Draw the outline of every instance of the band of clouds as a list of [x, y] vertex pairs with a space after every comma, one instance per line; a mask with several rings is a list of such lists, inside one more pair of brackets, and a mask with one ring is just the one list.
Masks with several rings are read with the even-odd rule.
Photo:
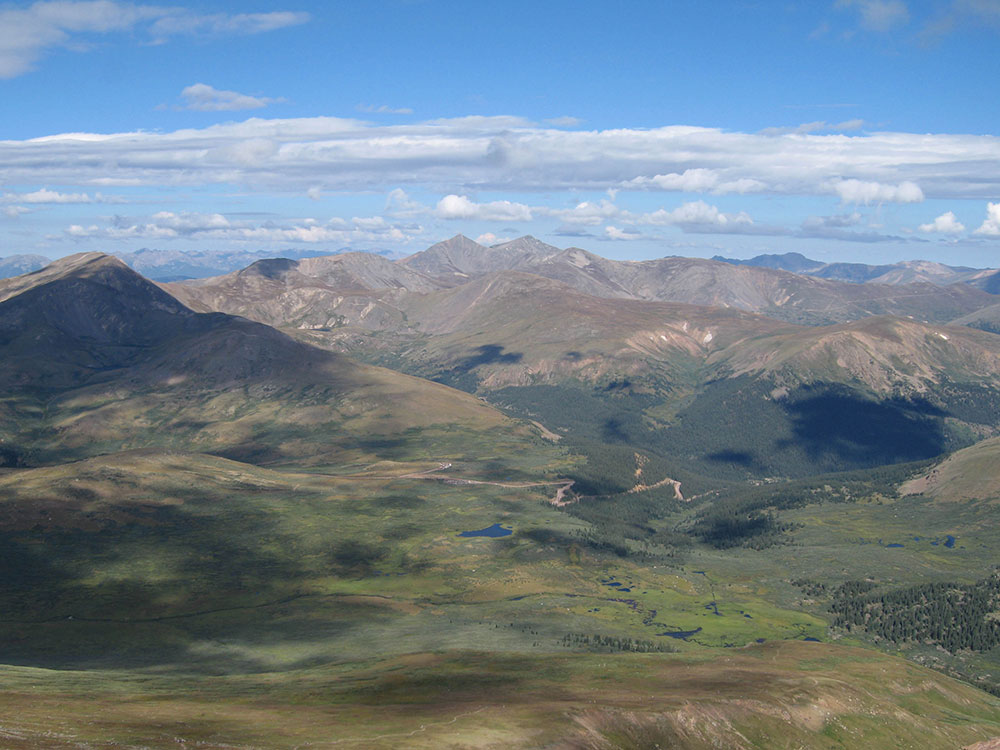
[[[688, 234], [733, 234], [825, 239], [867, 243], [908, 239], [863, 228], [864, 218], [859, 212], [808, 217], [799, 227], [760, 225], [747, 212], [727, 213], [704, 201], [686, 201], [674, 208], [637, 213], [618, 206], [614, 201], [582, 202], [569, 209], [535, 206], [506, 201], [476, 202], [468, 197], [450, 194], [441, 198], [434, 207], [419, 203], [398, 188], [390, 192], [386, 204], [386, 216], [319, 219], [311, 218], [281, 222], [272, 220], [259, 224], [214, 213], [160, 211], [147, 218], [116, 216], [105, 226], [73, 224], [64, 231], [64, 236], [73, 240], [186, 239], [246, 242], [341, 243], [362, 242], [392, 244], [405, 243], [421, 237], [426, 230], [422, 224], [399, 219], [421, 217], [445, 220], [517, 223], [548, 219], [563, 222], [556, 235], [618, 241], [661, 239], [648, 231], [672, 226]], [[955, 235], [966, 230], [952, 212], [947, 212], [918, 228], [922, 232]], [[972, 234], [990, 237], [1000, 236], [1000, 203], [988, 203], [986, 221]], [[12, 218], [27, 210], [20, 206], [8, 206], [3, 211]], [[596, 234], [592, 230], [604, 224]]]
[[106, 196], [99, 192], [93, 195], [86, 193], [61, 193], [44, 187], [34, 191], [25, 193], [4, 193], [0, 199], [4, 202], [9, 202], [33, 204], [77, 204], [110, 203], [123, 202], [120, 198], [112, 196]]
[[[798, 228], [758, 224], [747, 212], [727, 213], [702, 200], [684, 202], [672, 209], [661, 208], [651, 212], [637, 213], [620, 207], [612, 200], [586, 201], [568, 209], [528, 205], [504, 200], [479, 203], [464, 195], [449, 194], [438, 201], [433, 210], [414, 201], [402, 189], [395, 189], [387, 202], [387, 210], [391, 215], [397, 208], [408, 217], [429, 214], [444, 220], [527, 222], [543, 219], [556, 219], [563, 223], [557, 233], [566, 236], [596, 237], [583, 229], [606, 224], [602, 238], [620, 240], [649, 239], [639, 227], [675, 227], [690, 234], [736, 234], [766, 236], [779, 236], [859, 242], [904, 241], [904, 237], [858, 228], [865, 220], [859, 212], [806, 218]], [[924, 198], [918, 187], [910, 183], [902, 183], [896, 187], [865, 183], [838, 186], [846, 202], [867, 204], [876, 201], [919, 202]], [[965, 227], [950, 210], [918, 228], [920, 232], [956, 235], [965, 232]], [[986, 221], [972, 234], [984, 236], [1000, 236], [1000, 203], [988, 203]]]
[[689, 126], [593, 131], [544, 128], [514, 117], [468, 117], [411, 124], [383, 125], [342, 118], [319, 117], [292, 119], [261, 119], [165, 133], [67, 134], [0, 143], [0, 183], [9, 184], [184, 186], [240, 183], [253, 190], [302, 193], [311, 188], [320, 191], [389, 190], [397, 186], [416, 186], [442, 194], [482, 190], [529, 191], [610, 189], [725, 194], [828, 195], [848, 204], [913, 203], [928, 197], [995, 200], [1000, 193], [1000, 139], [993, 136], [900, 133], [763, 135]]
[[[702, 200], [687, 201], [672, 209], [660, 208], [654, 211], [641, 213], [630, 211], [609, 200], [582, 202], [569, 209], [529, 205], [507, 201], [475, 202], [467, 196], [451, 194], [441, 198], [433, 209], [415, 202], [399, 188], [390, 193], [387, 210], [391, 216], [397, 207], [404, 207], [403, 215], [411, 217], [427, 214], [443, 220], [524, 222], [551, 218], [562, 223], [555, 233], [562, 236], [617, 240], [654, 239], [646, 230], [673, 227], [687, 234], [715, 234], [795, 237], [868, 243], [887, 241], [906, 241], [904, 237], [855, 228], [864, 222], [860, 213], [808, 217], [798, 228], [759, 224], [745, 211], [728, 213]], [[596, 234], [589, 230], [603, 225], [603, 232]]]
[[[615, 203], [617, 192], [651, 192], [712, 195], [780, 195], [829, 196], [843, 207], [919, 203], [930, 198], [995, 200], [1000, 193], [1000, 139], [990, 136], [891, 133], [823, 134], [796, 132], [779, 135], [682, 126], [595, 131], [546, 128], [517, 117], [468, 117], [399, 125], [380, 125], [353, 119], [321, 118], [261, 119], [165, 133], [65, 134], [21, 141], [0, 141], [0, 183], [75, 186], [64, 192], [7, 193], [5, 215], [15, 219], [29, 203], [109, 202], [95, 187], [126, 186], [158, 188], [239, 184], [250, 191], [304, 195], [319, 201], [327, 193], [367, 191], [388, 193], [386, 215], [398, 220], [425, 218], [513, 223], [547, 219], [559, 224], [558, 233], [620, 239], [644, 237], [642, 228], [675, 227], [684, 232], [807, 237], [866, 242], [908, 239], [862, 228], [850, 212], [824, 217], [811, 217], [791, 228], [758, 223], [745, 211], [726, 212], [706, 200], [688, 200], [646, 213], [631, 212]], [[387, 238], [396, 224], [374, 229], [312, 220], [279, 226], [201, 226], [201, 236], [282, 241], [348, 241], [350, 232], [367, 232], [366, 239]], [[76, 224], [66, 233], [72, 237], [194, 237], [162, 216], [99, 226]], [[607, 191], [613, 200], [582, 202], [569, 208], [527, 204], [508, 200], [478, 202], [469, 196], [490, 190], [508, 192]], [[944, 215], [918, 228], [920, 232], [956, 235], [960, 224]], [[986, 222], [972, 234], [987, 237], [1000, 235], [1000, 218], [990, 202]], [[409, 197], [403, 188], [444, 196], [434, 205], [423, 205]], [[603, 234], [591, 235], [588, 228], [604, 226]]]
[[0, 7], [0, 78], [13, 78], [31, 71], [48, 50], [59, 47], [78, 49], [92, 35], [145, 31], [149, 43], [162, 44], [174, 36], [200, 34], [227, 35], [245, 35], [261, 33], [305, 23], [311, 19], [309, 13], [286, 11], [232, 14], [220, 13], [206, 14], [180, 7], [129, 4], [108, 0], [49, 0], [22, 7]]
[[294, 221], [257, 224], [244, 220], [235, 220], [218, 213], [180, 212], [160, 211], [145, 219], [121, 216], [114, 217], [107, 226], [71, 224], [64, 232], [67, 237], [78, 240], [91, 239], [121, 240], [136, 239], [170, 240], [186, 239], [257, 243], [278, 242], [307, 243], [336, 243], [367, 242], [400, 243], [419, 235], [425, 230], [419, 225], [392, 224], [382, 217], [356, 217], [349, 219], [335, 217], [325, 221], [309, 218]]

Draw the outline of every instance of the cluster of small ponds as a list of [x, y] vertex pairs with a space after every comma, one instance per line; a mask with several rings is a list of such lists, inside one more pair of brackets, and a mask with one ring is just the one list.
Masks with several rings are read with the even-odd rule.
[[[511, 528], [506, 528], [499, 523], [481, 529], [461, 532], [457, 536], [468, 538], [473, 537], [481, 537], [496, 538], [508, 536], [514, 532]], [[618, 581], [614, 575], [610, 575], [600, 580], [600, 584], [620, 593], [631, 593], [636, 584], [632, 580]], [[656, 634], [676, 639], [685, 640], [702, 631], [702, 626], [692, 630], [682, 631], [668, 631]], [[724, 616], [718, 609], [717, 602], [714, 600], [705, 605], [706, 609], [710, 610], [717, 616]], [[954, 547], [956, 539], [953, 535], [947, 535], [943, 546], [950, 548]], [[740, 609], [740, 613], [744, 618], [752, 619], [752, 615]], [[693, 571], [693, 573], [707, 577], [706, 571]], [[819, 642], [816, 638], [806, 636], [805, 641]], [[903, 547], [898, 543], [883, 545], [889, 547]], [[511, 599], [512, 601], [523, 600], [526, 596], [518, 596]], [[935, 539], [929, 543], [935, 546], [939, 544], [939, 540]], [[599, 612], [600, 608], [593, 608], [588, 612]], [[914, 541], [921, 541], [921, 537], [914, 537]], [[763, 643], [765, 639], [757, 639], [757, 643]], [[882, 545], [884, 541], [880, 539], [878, 544]], [[649, 593], [642, 590], [642, 594]]]

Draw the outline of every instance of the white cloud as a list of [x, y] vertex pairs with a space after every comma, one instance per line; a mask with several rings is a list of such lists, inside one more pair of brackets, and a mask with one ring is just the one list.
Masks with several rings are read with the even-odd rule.
[[462, 196], [451, 194], [442, 198], [436, 206], [435, 213], [439, 218], [496, 221], [532, 221], [532, 212], [529, 206], [504, 200], [481, 204], [470, 200], [467, 196]]
[[842, 132], [858, 130], [864, 127], [865, 121], [861, 119], [853, 119], [837, 123], [829, 123], [825, 121], [817, 121], [801, 124], [795, 127], [771, 127], [763, 129], [759, 133], [766, 136], [799, 135], [820, 132]]
[[153, 188], [241, 184], [252, 190], [302, 194], [314, 186], [326, 191], [385, 191], [398, 188], [468, 196], [474, 191], [605, 191], [610, 188], [702, 190], [711, 193], [761, 193], [777, 195], [838, 195], [844, 203], [913, 202], [925, 195], [937, 199], [995, 199], [1000, 192], [1000, 138], [988, 136], [888, 133], [769, 136], [684, 126], [642, 130], [581, 131], [540, 128], [514, 118], [461, 118], [409, 124], [383, 125], [342, 118], [319, 117], [294, 119], [262, 119], [164, 133], [142, 132], [108, 134], [70, 133], [22, 141], [0, 140], [0, 185], [128, 185]]
[[615, 219], [627, 217], [627, 213], [615, 205], [613, 201], [602, 200], [598, 202], [582, 202], [570, 209], [558, 209], [538, 208], [534, 209], [536, 213], [556, 218], [569, 225], [588, 226], [597, 226], [609, 219]]
[[757, 179], [746, 177], [723, 181], [718, 171], [704, 168], [691, 168], [681, 173], [659, 174], [652, 177], [639, 177], [624, 183], [621, 187], [633, 189], [657, 189], [667, 191], [696, 192], [711, 192], [717, 194], [744, 194], [764, 191], [768, 188], [765, 183]]
[[840, 214], [829, 216], [813, 216], [809, 217], [803, 222], [803, 226], [810, 229], [831, 228], [844, 228], [858, 225], [862, 222], [862, 218], [861, 214], [855, 211], [850, 214]]
[[727, 214], [720, 211], [716, 206], [708, 204], [703, 201], [685, 202], [676, 209], [669, 211], [662, 209], [640, 216], [637, 223], [657, 225], [674, 225], [691, 229], [715, 228], [732, 229], [746, 228], [754, 223], [751, 217], [743, 211], [737, 214]]
[[768, 190], [767, 184], [759, 180], [751, 178], [741, 178], [734, 180], [720, 183], [711, 192], [715, 194], [743, 194], [763, 192]]
[[545, 123], [557, 127], [574, 127], [582, 124], [582, 120], [579, 118], [571, 116], [563, 116], [559, 117], [549, 118], [545, 120]]
[[843, 7], [856, 7], [860, 14], [861, 27], [865, 30], [879, 32], [886, 32], [897, 26], [904, 24], [909, 21], [909, 11], [906, 4], [903, 0], [838, 0], [837, 5]]
[[25, 193], [6, 193], [0, 196], [0, 201], [8, 203], [49, 204], [87, 204], [110, 203], [124, 203], [125, 199], [114, 196], [107, 196], [99, 192], [92, 195], [85, 193], [61, 193], [44, 187], [34, 191]]
[[47, 50], [57, 47], [84, 49], [90, 35], [128, 32], [145, 26], [157, 41], [173, 34], [207, 32], [222, 34], [248, 34], [262, 32], [309, 21], [309, 14], [282, 12], [255, 14], [227, 14], [201, 15], [185, 8], [124, 3], [113, 0], [43, 0], [21, 8], [8, 6], [0, 9], [0, 78], [13, 78], [32, 70]]
[[386, 105], [381, 105], [359, 104], [356, 109], [361, 112], [378, 114], [393, 114], [406, 115], [413, 114], [412, 108], [405, 107], [401, 108], [393, 108]]
[[626, 183], [624, 187], [636, 188], [651, 187], [668, 191], [703, 192], [710, 190], [719, 183], [719, 175], [715, 170], [700, 168], [686, 169], [683, 173], [658, 174], [652, 177], [642, 177], [636, 178]]
[[203, 111], [234, 111], [261, 108], [273, 103], [286, 101], [281, 98], [258, 97], [227, 90], [220, 90], [203, 83], [196, 83], [183, 89], [180, 96], [185, 102], [182, 108], [190, 110]]
[[89, 195], [85, 193], [75, 193], [67, 194], [42, 188], [33, 192], [16, 195], [9, 194], [5, 195], [5, 199], [13, 199], [21, 202], [35, 204], [85, 204], [94, 202], [94, 199]]
[[995, 0], [952, 0], [942, 12], [926, 24], [921, 34], [925, 41], [930, 41], [960, 29], [974, 28], [979, 31], [985, 28], [1000, 30], [1000, 3]]
[[218, 229], [225, 229], [231, 226], [229, 222], [223, 215], [216, 213], [211, 214], [199, 213], [175, 213], [167, 211], [162, 211], [153, 215], [152, 220], [156, 225], [174, 230], [180, 233], [192, 233], [210, 231]]
[[112, 240], [153, 239], [162, 240], [192, 239], [255, 243], [278, 242], [326, 243], [377, 242], [403, 242], [425, 231], [418, 225], [390, 224], [381, 217], [357, 217], [347, 220], [335, 217], [323, 223], [311, 218], [283, 224], [269, 222], [262, 224], [234, 220], [217, 213], [174, 212], [162, 211], [144, 219], [116, 217], [107, 225], [71, 225], [64, 230], [64, 235], [77, 240], [95, 239]]
[[321, 200], [322, 196], [322, 190], [317, 186], [312, 186], [306, 190], [306, 194], [308, 198], [312, 200], [317, 201]]
[[1000, 202], [996, 203], [989, 202], [987, 206], [987, 217], [979, 228], [975, 230], [974, 234], [989, 236], [1000, 236]]
[[27, 207], [16, 205], [9, 205], [4, 207], [3, 210], [4, 215], [10, 218], [16, 218], [31, 211]]
[[873, 243], [887, 241], [897, 242], [902, 241], [902, 237], [880, 233], [869, 229], [856, 230], [851, 228], [861, 225], [863, 221], [862, 215], [856, 211], [849, 214], [840, 214], [829, 216], [811, 216], [804, 220], [798, 231], [783, 232], [792, 236], [865, 243]]
[[385, 205], [385, 210], [388, 215], [398, 218], [409, 218], [428, 213], [431, 209], [418, 201], [413, 200], [402, 188], [395, 188], [388, 193]]
[[607, 239], [614, 240], [635, 240], [642, 239], [643, 235], [637, 231], [619, 228], [612, 225], [609, 225], [604, 228], [604, 235]]
[[950, 211], [939, 216], [932, 222], [920, 225], [918, 228], [921, 232], [931, 233], [958, 234], [965, 230], [965, 226], [959, 221], [954, 213]]
[[859, 204], [884, 203], [890, 202], [897, 203], [914, 203], [924, 201], [923, 191], [916, 183], [909, 181], [902, 182], [897, 185], [883, 184], [878, 182], [853, 179], [848, 179], [833, 183], [833, 189], [840, 197], [843, 203]]
[[203, 15], [187, 11], [164, 13], [151, 27], [150, 32], [158, 38], [184, 34], [221, 34], [252, 35], [306, 23], [311, 19], [310, 14], [303, 12], [278, 11], [265, 13], [229, 14], [224, 13]]
[[478, 244], [486, 246], [491, 246], [511, 241], [512, 238], [508, 237], [499, 237], [493, 233], [488, 232], [478, 236], [475, 240]]

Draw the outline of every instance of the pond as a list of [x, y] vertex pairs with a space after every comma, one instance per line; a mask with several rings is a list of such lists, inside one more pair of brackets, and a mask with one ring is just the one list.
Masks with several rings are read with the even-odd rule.
[[513, 533], [512, 529], [502, 527], [498, 522], [481, 530], [467, 531], [459, 533], [459, 537], [488, 537], [493, 538], [509, 536]]
[[[956, 541], [956, 537], [950, 534], [945, 536], [944, 547], [951, 549], [955, 547]], [[931, 546], [937, 546], [941, 543], [939, 540], [935, 540], [931, 542]]]
[[635, 585], [632, 581], [628, 581], [627, 584], [614, 580], [614, 575], [607, 578], [601, 579], [601, 584], [606, 586], [615, 588], [618, 592], [631, 592]]
[[701, 627], [696, 628], [698, 629], [687, 631], [679, 631], [658, 633], [661, 636], [665, 636], [677, 639], [681, 639], [685, 640], [701, 631]]

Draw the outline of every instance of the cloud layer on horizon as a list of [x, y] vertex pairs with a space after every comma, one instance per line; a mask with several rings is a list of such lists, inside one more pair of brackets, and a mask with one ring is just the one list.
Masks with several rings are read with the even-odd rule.
[[467, 117], [405, 125], [380, 125], [351, 119], [318, 117], [294, 119], [260, 119], [164, 133], [138, 132], [110, 134], [71, 133], [27, 140], [0, 142], [0, 182], [7, 185], [144, 186], [148, 187], [238, 184], [251, 190], [305, 193], [309, 189], [328, 191], [390, 190], [397, 186], [418, 186], [444, 194], [483, 190], [526, 191], [610, 189], [724, 194], [829, 195], [854, 204], [921, 202], [925, 197], [994, 200], [1000, 195], [1000, 137], [882, 132], [851, 135], [789, 134], [774, 136], [689, 126], [592, 131], [545, 128], [511, 117]]

